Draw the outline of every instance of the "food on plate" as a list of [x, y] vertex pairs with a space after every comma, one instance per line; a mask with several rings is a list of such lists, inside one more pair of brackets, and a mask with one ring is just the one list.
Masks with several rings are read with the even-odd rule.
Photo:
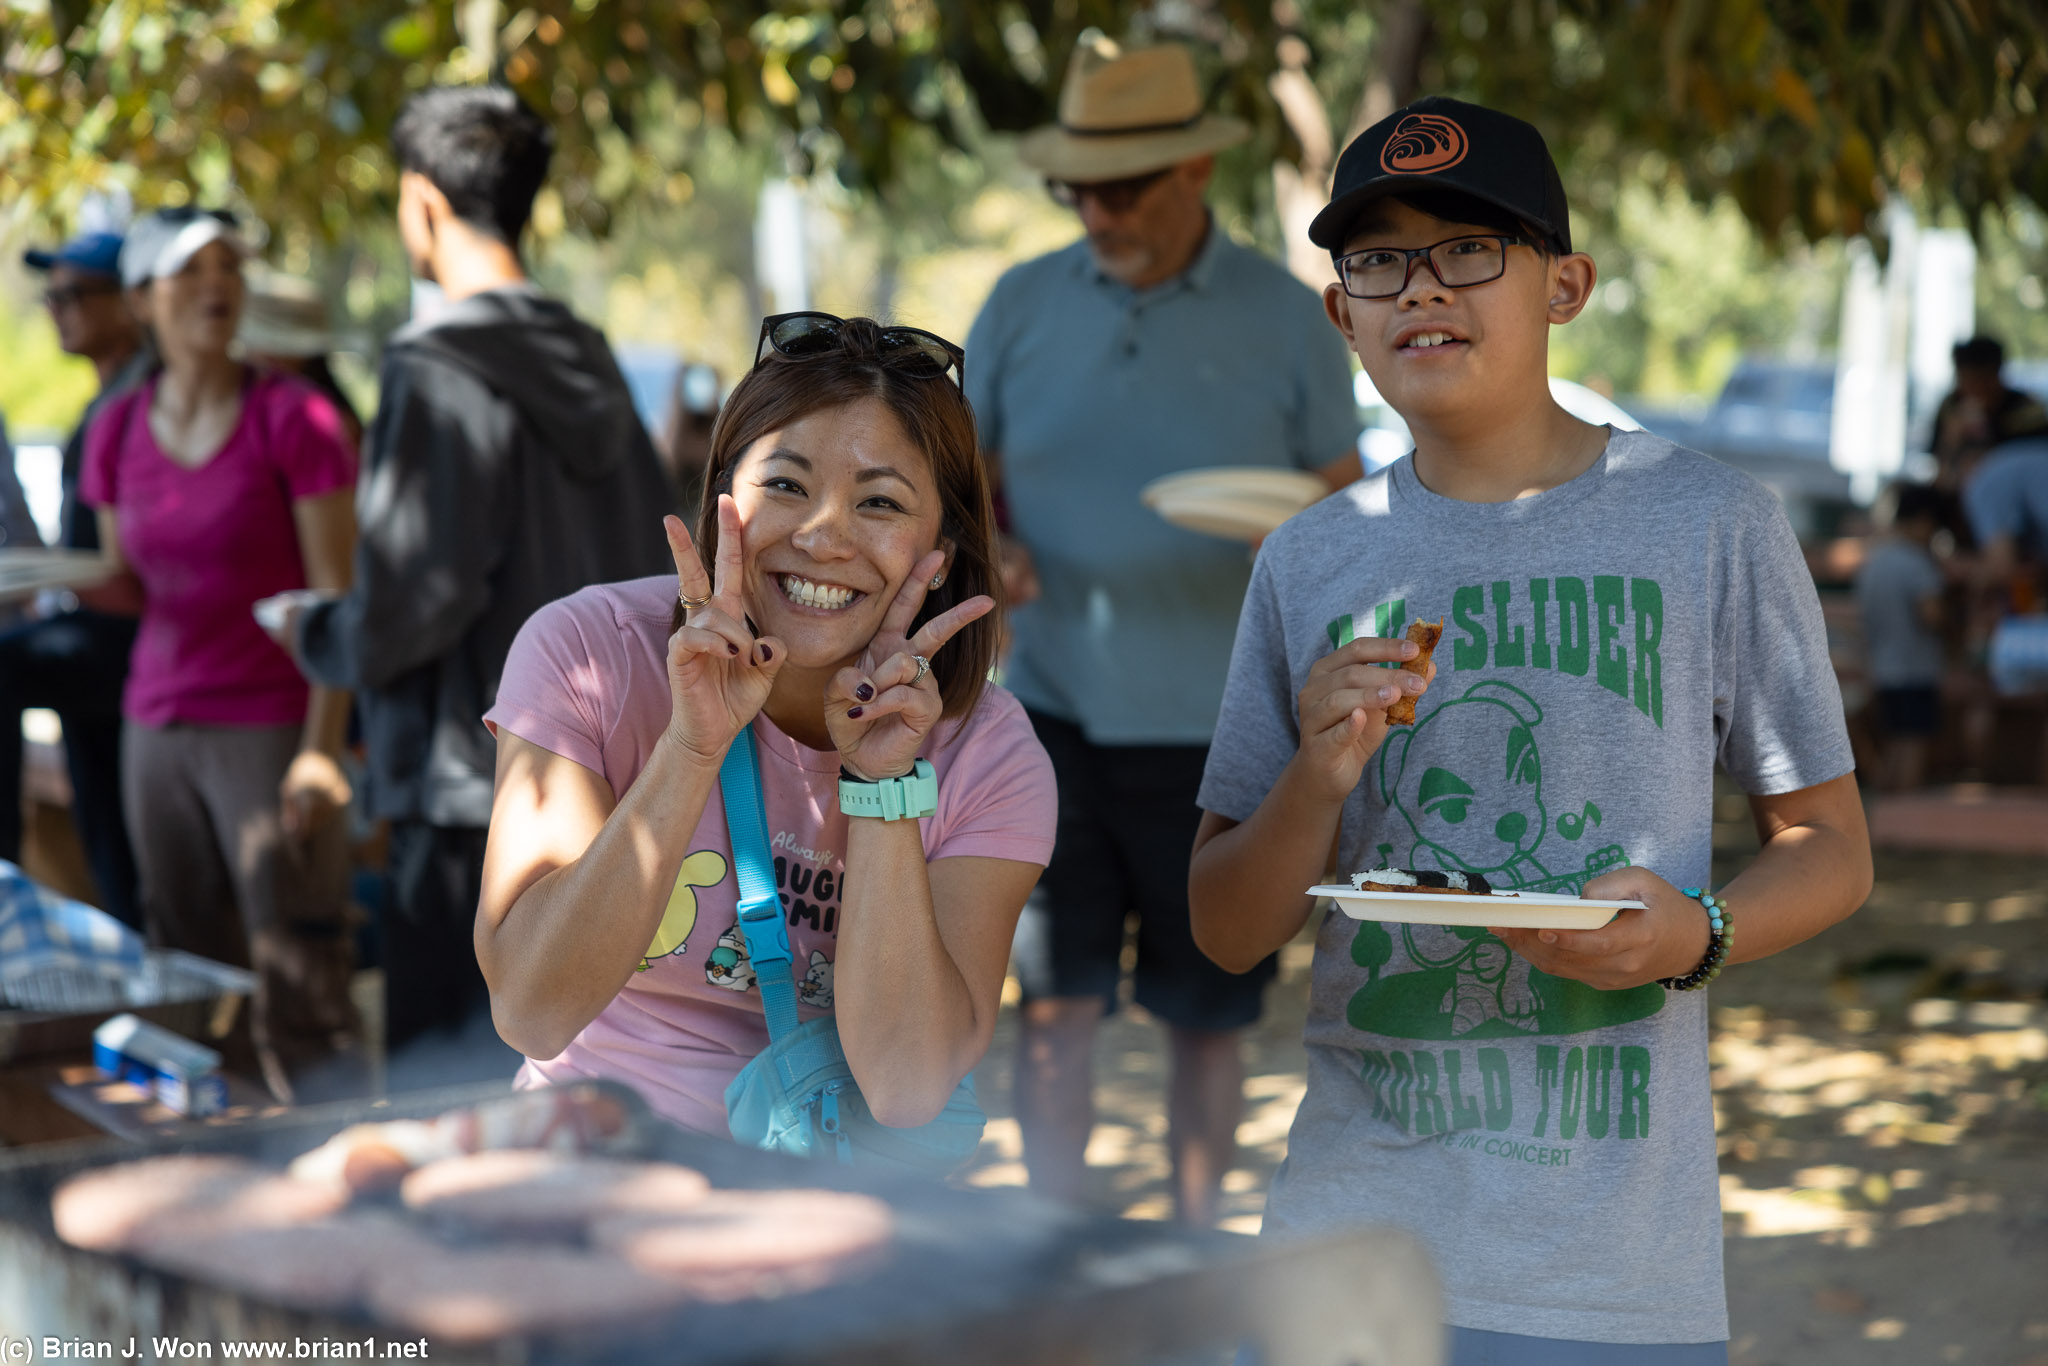
[[335, 1214], [348, 1203], [349, 1192], [338, 1184], [297, 1179], [239, 1157], [213, 1154], [178, 1154], [137, 1160], [91, 1170], [69, 1178], [52, 1195], [52, 1217], [59, 1237], [74, 1246], [101, 1251], [129, 1251], [163, 1230], [197, 1236], [308, 1223]]
[[335, 1217], [276, 1227], [193, 1233], [170, 1227], [154, 1229], [134, 1249], [142, 1260], [163, 1269], [287, 1306], [307, 1310], [341, 1310], [360, 1303], [372, 1273], [382, 1268], [411, 1268], [451, 1253], [393, 1217], [345, 1213]]
[[[1418, 621], [1409, 624], [1405, 638], [1418, 646], [1417, 656], [1401, 667], [1419, 676], [1426, 676], [1433, 652], [1444, 631], [1444, 619], [1440, 619], [1434, 623]], [[1389, 724], [1414, 726], [1416, 718], [1415, 697], [1404, 692], [1385, 712]]]
[[482, 1233], [578, 1234], [594, 1219], [621, 1212], [667, 1213], [692, 1209], [709, 1195], [709, 1181], [695, 1170], [673, 1163], [625, 1160], [528, 1149], [478, 1152], [432, 1162], [406, 1175], [399, 1188], [403, 1205], [432, 1221]]
[[887, 1205], [868, 1196], [838, 1191], [800, 1190], [720, 1190], [690, 1209], [668, 1214], [639, 1211], [618, 1214], [591, 1225], [591, 1244], [613, 1253], [641, 1271], [674, 1280], [699, 1299], [728, 1300], [811, 1290], [860, 1269], [892, 1241], [895, 1221]]
[[475, 1342], [516, 1334], [554, 1331], [654, 1315], [674, 1307], [686, 1299], [685, 1289], [673, 1281], [645, 1274], [611, 1256], [560, 1247], [542, 1247], [469, 1253], [446, 1248], [432, 1260], [376, 1268], [369, 1277], [364, 1296], [370, 1314], [390, 1324], [450, 1342]]
[[1357, 890], [1400, 893], [1493, 896], [1493, 889], [1484, 877], [1476, 872], [1396, 869], [1381, 867], [1351, 875], [1351, 881]]
[[294, 1176], [341, 1183], [360, 1193], [396, 1187], [410, 1171], [438, 1160], [478, 1152], [505, 1149], [541, 1149], [569, 1152], [589, 1151], [622, 1132], [628, 1114], [614, 1097], [596, 1089], [569, 1087], [527, 1091], [449, 1111], [431, 1120], [402, 1120], [353, 1126], [295, 1160], [289, 1169]]

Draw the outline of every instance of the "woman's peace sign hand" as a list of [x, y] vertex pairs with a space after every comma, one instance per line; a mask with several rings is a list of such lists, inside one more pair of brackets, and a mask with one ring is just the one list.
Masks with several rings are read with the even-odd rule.
[[718, 496], [719, 538], [714, 577], [708, 574], [681, 520], [672, 515], [663, 519], [677, 571], [679, 595], [687, 609], [684, 623], [670, 639], [667, 664], [672, 693], [672, 712], [667, 734], [691, 757], [710, 767], [717, 767], [734, 738], [759, 713], [786, 658], [786, 649], [773, 637], [754, 638], [741, 597], [743, 532], [735, 503], [729, 495]]
[[957, 604], [908, 635], [927, 594], [929, 581], [945, 564], [945, 554], [935, 549], [920, 561], [898, 593], [857, 665], [839, 670], [826, 689], [824, 706], [827, 728], [847, 770], [870, 781], [910, 774], [924, 739], [941, 715], [944, 703], [928, 662], [960, 629], [994, 609], [994, 600], [983, 594]]

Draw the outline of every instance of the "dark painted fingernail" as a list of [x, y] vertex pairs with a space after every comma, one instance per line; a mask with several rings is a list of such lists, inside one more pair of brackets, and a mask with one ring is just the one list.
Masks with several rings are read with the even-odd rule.
[[870, 684], [864, 682], [854, 690], [857, 698], [863, 702], [870, 700], [874, 697], [874, 690]]
[[862, 716], [863, 709], [857, 706], [850, 709], [847, 714], [850, 719], [856, 719]]
[[770, 661], [773, 657], [771, 648], [765, 644], [761, 644], [760, 649], [761, 659], [763, 663]]
[[728, 646], [729, 654], [736, 656], [739, 652], [739, 647], [735, 644], [728, 642]]

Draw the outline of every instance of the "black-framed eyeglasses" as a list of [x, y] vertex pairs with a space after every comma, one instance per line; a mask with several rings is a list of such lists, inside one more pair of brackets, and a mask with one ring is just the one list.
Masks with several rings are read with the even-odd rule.
[[1507, 248], [1514, 245], [1534, 246], [1532, 240], [1520, 235], [1484, 234], [1456, 236], [1422, 248], [1374, 247], [1337, 257], [1335, 265], [1346, 294], [1358, 299], [1382, 299], [1397, 296], [1405, 290], [1418, 260], [1425, 261], [1438, 281], [1447, 288], [1465, 288], [1492, 282], [1504, 274]]
[[[846, 344], [847, 319], [815, 310], [772, 315], [764, 319], [754, 364], [757, 368], [770, 350], [787, 359], [804, 360], [842, 349]], [[875, 335], [878, 358], [920, 378], [942, 378], [951, 370], [956, 383], [964, 385], [964, 350], [953, 343], [924, 329], [902, 326], [882, 326]]]
[[89, 298], [116, 293], [121, 288], [117, 281], [92, 279], [79, 281], [65, 285], [47, 287], [42, 294], [43, 302], [50, 311], [55, 312], [79, 303]]
[[1078, 209], [1083, 198], [1092, 198], [1109, 212], [1121, 214], [1130, 210], [1150, 188], [1171, 172], [1171, 166], [1150, 173], [1106, 181], [1080, 182], [1048, 180], [1047, 190], [1056, 202], [1070, 209]]

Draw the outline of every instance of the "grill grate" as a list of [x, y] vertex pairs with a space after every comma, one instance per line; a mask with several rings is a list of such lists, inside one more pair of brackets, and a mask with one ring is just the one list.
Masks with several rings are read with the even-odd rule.
[[139, 969], [102, 971], [73, 966], [48, 966], [0, 982], [0, 1003], [17, 1010], [62, 1014], [130, 1009], [213, 998], [225, 992], [248, 993], [254, 986], [247, 973], [180, 953], [150, 949]]

